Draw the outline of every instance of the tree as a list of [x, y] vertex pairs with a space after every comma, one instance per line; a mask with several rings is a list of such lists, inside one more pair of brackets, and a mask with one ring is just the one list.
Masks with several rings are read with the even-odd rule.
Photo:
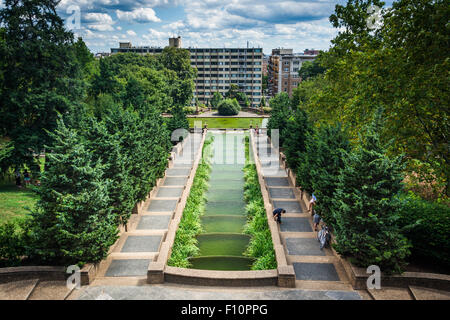
[[52, 132], [56, 126], [57, 115], [67, 113], [74, 103], [84, 98], [84, 86], [81, 72], [74, 53], [73, 40], [73, 34], [65, 30], [63, 21], [56, 13], [57, 0], [38, 0], [22, 1], [4, 0], [4, 8], [0, 10], [0, 24], [3, 28], [1, 46], [0, 98], [2, 102], [0, 112], [0, 127], [3, 135], [9, 137], [15, 149], [11, 152], [11, 161], [20, 166], [26, 163], [30, 167], [34, 166], [37, 161], [32, 155], [39, 155], [43, 150], [45, 145], [51, 142], [48, 132]]
[[61, 265], [80, 264], [88, 262], [98, 262], [106, 257], [110, 246], [116, 241], [118, 230], [108, 194], [112, 181], [104, 177], [103, 172], [104, 166], [98, 161], [93, 161], [93, 157], [86, 148], [81, 138], [75, 130], [67, 128], [62, 121], [59, 121], [57, 129], [53, 135], [53, 143], [48, 149], [53, 151], [47, 154], [47, 170], [43, 173], [39, 190], [40, 199], [37, 204], [36, 209], [32, 214], [33, 220], [31, 231], [31, 236], [33, 243], [32, 257], [38, 256], [41, 262]]
[[310, 78], [314, 77], [325, 72], [325, 68], [320, 65], [320, 58], [318, 57], [313, 61], [305, 61], [302, 65], [299, 71], [299, 75], [302, 80], [306, 80]]
[[370, 28], [367, 22], [368, 17], [367, 8], [372, 4], [382, 7], [381, 1], [362, 1], [350, 0], [345, 6], [337, 5], [335, 13], [329, 18], [334, 27], [341, 29], [328, 53], [324, 54], [321, 60], [323, 66], [327, 68], [325, 78], [329, 84], [324, 90], [320, 90], [312, 99], [314, 104], [307, 109], [315, 113], [312, 118], [324, 117], [328, 121], [340, 121], [349, 126], [350, 132], [355, 138], [360, 130], [371, 121], [371, 116], [377, 106], [382, 106], [386, 112], [386, 124], [381, 135], [382, 142], [392, 141], [387, 150], [391, 155], [406, 153], [407, 170], [412, 176], [418, 176], [420, 181], [433, 181], [442, 198], [447, 198], [450, 192], [450, 173], [448, 140], [449, 124], [449, 110], [446, 103], [450, 99], [448, 88], [450, 86], [448, 74], [449, 39], [447, 27], [449, 13], [447, 2], [442, 0], [401, 0], [394, 2], [391, 8], [381, 10], [383, 25], [377, 29]]
[[344, 161], [344, 168], [341, 172], [335, 195], [336, 204], [334, 213], [335, 221], [336, 251], [341, 254], [350, 258], [357, 265], [365, 268], [371, 265], [377, 265], [385, 272], [401, 272], [405, 265], [405, 261], [409, 254], [409, 242], [401, 233], [397, 223], [399, 217], [396, 205], [393, 200], [402, 188], [402, 170], [401, 157], [390, 158], [385, 155], [385, 150], [380, 141], [379, 135], [381, 128], [381, 112], [379, 112], [373, 121], [366, 129], [365, 133], [361, 138], [362, 142]]
[[[283, 146], [289, 168], [295, 171], [302, 161], [302, 156], [305, 152], [305, 142], [306, 138], [311, 130], [311, 126], [309, 122], [305, 111], [300, 108], [296, 108], [296, 109], [286, 122], [286, 127], [282, 137], [284, 137], [282, 146]], [[308, 165], [305, 162], [304, 165]]]
[[227, 116], [231, 115], [235, 115], [239, 114], [240, 108], [239, 104], [236, 99], [231, 99], [227, 98], [227, 99], [221, 101], [218, 106], [218, 111], [219, 115], [223, 115]]
[[223, 98], [222, 94], [218, 92], [214, 92], [211, 101], [211, 105], [213, 109], [217, 109], [219, 104], [223, 99]]
[[286, 129], [288, 119], [289, 119], [292, 113], [291, 102], [287, 93], [283, 92], [278, 94], [273, 98], [269, 102], [271, 109], [271, 116], [268, 121], [268, 135], [271, 136], [273, 129], [279, 129], [279, 142], [280, 146], [283, 146]]
[[340, 172], [344, 167], [344, 160], [351, 149], [347, 131], [342, 129], [341, 124], [329, 125], [324, 123], [312, 134], [307, 135], [305, 151], [301, 159], [297, 175], [297, 178], [301, 181], [300, 185], [305, 187], [305, 190], [311, 194], [313, 191], [318, 200], [316, 206], [316, 210], [324, 221], [332, 228], [335, 224], [335, 219], [333, 215], [334, 207], [334, 198], [339, 178]]
[[189, 121], [188, 121], [185, 113], [182, 107], [176, 106], [172, 111], [172, 117], [168, 118], [167, 124], [167, 128], [170, 134], [174, 131], [178, 129], [182, 129], [189, 130]]

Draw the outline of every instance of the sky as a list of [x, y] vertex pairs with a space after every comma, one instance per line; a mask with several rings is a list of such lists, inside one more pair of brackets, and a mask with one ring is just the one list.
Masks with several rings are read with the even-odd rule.
[[61, 0], [57, 8], [58, 12], [66, 21], [66, 26], [83, 39], [92, 52], [110, 52], [111, 47], [118, 47], [119, 42], [130, 42], [135, 46], [154, 46], [163, 47], [168, 45], [168, 37], [181, 36], [183, 47], [209, 48], [214, 47], [246, 47], [248, 41], [250, 47], [262, 47], [265, 54], [270, 54], [273, 48], [292, 48], [296, 52], [302, 52], [306, 49], [326, 50], [331, 45], [330, 40], [336, 36], [337, 30], [330, 25], [328, 18], [333, 12], [336, 4], [346, 4], [343, 0], [188, 0]]

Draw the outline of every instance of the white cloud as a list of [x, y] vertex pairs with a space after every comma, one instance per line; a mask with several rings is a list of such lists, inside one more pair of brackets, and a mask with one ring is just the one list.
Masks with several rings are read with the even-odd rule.
[[153, 22], [159, 22], [161, 21], [156, 15], [155, 11], [151, 8], [139, 8], [132, 11], [126, 11], [116, 10], [117, 19], [125, 21], [142, 23]]
[[130, 36], [137, 36], [136, 32], [135, 32], [132, 30], [128, 30], [126, 33]]
[[84, 15], [84, 19], [86, 22], [93, 23], [112, 24], [113, 24], [113, 20], [112, 20], [111, 16], [105, 13], [88, 13]]

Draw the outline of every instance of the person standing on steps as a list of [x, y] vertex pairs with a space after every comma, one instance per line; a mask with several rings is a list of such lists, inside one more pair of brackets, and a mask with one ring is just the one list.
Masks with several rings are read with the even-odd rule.
[[277, 208], [273, 211], [273, 215], [275, 222], [276, 220], [279, 224], [283, 223], [281, 221], [281, 215], [284, 213], [286, 213], [286, 210], [282, 208]]
[[316, 203], [316, 197], [313, 192], [312, 195], [311, 199], [309, 203], [309, 207], [308, 210], [311, 214], [313, 217], [314, 213], [313, 207], [314, 207]]
[[320, 223], [321, 219], [320, 215], [316, 213], [315, 213], [313, 217], [313, 221], [314, 231], [318, 231], [317, 229]]

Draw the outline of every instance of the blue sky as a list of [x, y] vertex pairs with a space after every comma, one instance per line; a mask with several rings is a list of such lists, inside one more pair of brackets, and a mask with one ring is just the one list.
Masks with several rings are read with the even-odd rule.
[[327, 18], [333, 13], [335, 4], [345, 4], [344, 0], [231, 0], [226, 1], [212, 0], [62, 0], [58, 6], [58, 12], [64, 19], [74, 14], [71, 8], [79, 8], [80, 22], [73, 31], [82, 37], [92, 52], [110, 52], [110, 48], [118, 46], [119, 41], [131, 41], [133, 45], [167, 46], [169, 36], [182, 36], [183, 47], [245, 47], [249, 41], [250, 46], [262, 47], [265, 54], [270, 54], [271, 50], [278, 47], [293, 48], [295, 52], [302, 52], [306, 49], [328, 49], [332, 38], [338, 33], [330, 24]]

